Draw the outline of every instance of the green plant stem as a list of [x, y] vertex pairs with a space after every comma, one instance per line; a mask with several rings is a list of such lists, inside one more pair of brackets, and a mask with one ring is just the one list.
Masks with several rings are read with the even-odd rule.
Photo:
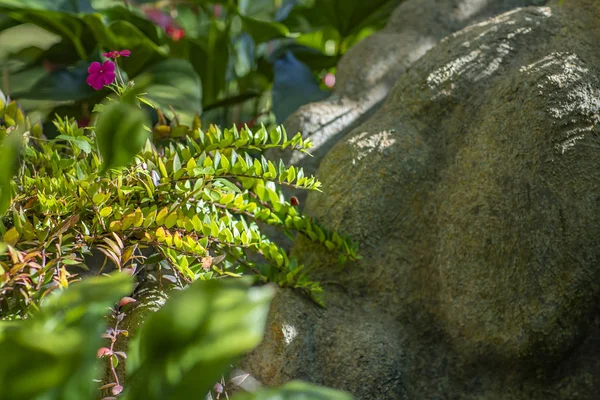
[[120, 80], [123, 86], [124, 89], [125, 87], [125, 83], [123, 78], [121, 74], [120, 68], [118, 64], [117, 58], [115, 57], [114, 61], [116, 70]]

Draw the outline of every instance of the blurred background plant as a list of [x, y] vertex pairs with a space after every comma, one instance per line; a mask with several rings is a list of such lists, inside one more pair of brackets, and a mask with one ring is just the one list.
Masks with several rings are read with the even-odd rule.
[[[12, 99], [17, 99], [33, 122], [43, 121], [45, 135], [53, 137], [51, 120], [55, 114], [74, 116], [81, 126], [89, 123], [91, 109], [107, 94], [93, 91], [85, 82], [88, 64], [100, 60], [104, 50], [129, 49], [138, 56], [123, 61], [121, 66], [129, 79], [144, 81], [149, 98], [169, 120], [176, 111], [182, 123], [190, 125], [194, 114], [201, 114], [203, 122], [224, 126], [281, 122], [300, 105], [327, 97], [335, 81], [335, 68], [340, 57], [357, 42], [383, 27], [391, 10], [402, 0], [207, 0], [0, 0], [0, 88]], [[148, 107], [155, 123], [160, 117]]]

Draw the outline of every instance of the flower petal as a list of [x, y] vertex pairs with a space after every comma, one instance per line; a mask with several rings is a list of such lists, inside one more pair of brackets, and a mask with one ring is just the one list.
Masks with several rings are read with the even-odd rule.
[[108, 60], [102, 64], [102, 73], [107, 72], [113, 72], [115, 69], [115, 65], [112, 61]]
[[93, 73], [91, 74], [90, 74], [86, 80], [86, 81], [92, 88], [96, 90], [100, 90], [103, 88], [104, 84], [102, 76], [100, 73]]
[[98, 62], [92, 62], [88, 68], [88, 73], [99, 73], [102, 67], [100, 63]]
[[108, 58], [113, 58], [114, 56], [114, 52], [110, 51], [112, 52], [104, 53], [102, 55], [103, 57]]
[[102, 78], [104, 85], [109, 85], [114, 82], [114, 81], [116, 77], [114, 72], [108, 71], [107, 72], [103, 72], [102, 77]]
[[129, 57], [131, 53], [131, 51], [129, 50], [120, 50], [122, 51], [118, 52], [120, 56], [127, 57]]
[[95, 82], [96, 78], [98, 75], [97, 73], [93, 73], [87, 76], [86, 82], [91, 86], [93, 86], [93, 82]]

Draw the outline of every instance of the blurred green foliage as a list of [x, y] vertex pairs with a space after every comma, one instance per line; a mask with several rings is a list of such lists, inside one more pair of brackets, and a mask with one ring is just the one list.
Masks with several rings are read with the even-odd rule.
[[164, 306], [143, 324], [137, 340], [132, 342], [128, 364], [128, 373], [131, 377], [131, 388], [128, 394], [130, 399], [164, 400], [169, 399], [187, 399], [191, 393], [207, 393], [235, 359], [248, 352], [258, 345], [262, 339], [268, 310], [273, 291], [270, 286], [250, 287], [241, 280], [216, 281], [212, 280], [193, 284], [183, 291], [173, 294]]
[[0, 365], [0, 400], [77, 400], [94, 398], [95, 389], [92, 380], [98, 376], [96, 353], [101, 344], [101, 334], [105, 330], [108, 308], [132, 290], [132, 278], [124, 273], [107, 277], [95, 278], [78, 284], [62, 292], [57, 292], [48, 298], [39, 311], [33, 313], [33, 317], [22, 321], [0, 321], [0, 347], [2, 351], [2, 361]]
[[[111, 275], [87, 279], [63, 291], [53, 293], [26, 321], [0, 321], [0, 347], [3, 351], [0, 366], [0, 400], [82, 400], [98, 398], [104, 390], [109, 392], [107, 399], [142, 399], [150, 400], [202, 398], [207, 394], [232, 362], [252, 349], [262, 340], [269, 304], [273, 294], [272, 287], [250, 287], [248, 280], [199, 281], [172, 296], [162, 309], [149, 317], [129, 344], [128, 352], [117, 352], [101, 347], [101, 334], [106, 328], [106, 316], [111, 312], [123, 315], [119, 308], [119, 299], [132, 291], [132, 277], [122, 272]], [[350, 400], [350, 396], [344, 393], [296, 382], [280, 388], [247, 395], [240, 394], [239, 399], [299, 399]], [[127, 365], [131, 378], [126, 381], [105, 385], [97, 379], [103, 375], [99, 356], [117, 357], [129, 360]], [[127, 336], [127, 331], [120, 330], [118, 334]]]
[[324, 388], [298, 381], [292, 381], [278, 388], [274, 388], [261, 390], [254, 393], [244, 393], [235, 397], [235, 400], [352, 400], [352, 396], [344, 392], [338, 391], [332, 389]]
[[89, 118], [89, 110], [104, 97], [85, 84], [86, 69], [91, 61], [100, 61], [102, 52], [129, 48], [136, 57], [121, 60], [121, 66], [129, 78], [135, 80], [144, 78], [155, 94], [152, 99], [166, 117], [172, 118], [174, 109], [188, 125], [194, 114], [202, 114], [203, 121], [225, 125], [243, 122], [271, 122], [269, 90], [273, 81], [273, 62], [291, 48], [299, 60], [308, 65], [317, 76], [334, 70], [339, 58], [354, 44], [383, 26], [392, 9], [400, 0], [222, 0], [157, 0], [153, 1], [115, 0], [0, 0], [0, 68], [2, 72], [1, 86], [4, 91], [20, 101], [27, 111], [36, 111], [31, 118], [45, 120], [56, 112], [70, 115], [79, 120]]

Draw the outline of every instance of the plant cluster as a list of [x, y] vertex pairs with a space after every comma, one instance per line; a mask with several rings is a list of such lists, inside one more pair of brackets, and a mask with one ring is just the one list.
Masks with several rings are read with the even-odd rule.
[[[320, 303], [320, 285], [308, 279], [305, 268], [289, 258], [284, 250], [260, 232], [260, 222], [302, 234], [339, 253], [341, 261], [356, 259], [356, 248], [335, 232], [328, 232], [302, 213], [279, 191], [279, 186], [286, 185], [299, 189], [318, 190], [320, 183], [313, 177], [304, 176], [303, 169], [269, 161], [260, 153], [273, 147], [289, 151], [307, 151], [312, 145], [298, 134], [290, 139], [282, 126], [268, 132], [263, 126], [256, 130], [235, 128], [222, 130], [212, 125], [204, 132], [198, 118], [191, 127], [174, 122], [173, 126], [159, 125], [154, 130], [157, 145], [147, 140], [149, 134], [144, 128], [145, 118], [140, 108], [126, 102], [132, 84], [117, 83], [111, 71], [113, 90], [125, 100], [110, 102], [102, 106], [94, 128], [82, 130], [73, 119], [57, 117], [54, 122], [59, 136], [48, 140], [33, 128], [23, 136], [25, 141], [15, 179], [2, 186], [2, 200], [13, 196], [8, 211], [0, 222], [0, 233], [6, 246], [0, 259], [2, 312], [20, 314], [36, 304], [54, 287], [67, 287], [70, 279], [74, 278], [73, 267], [85, 265], [84, 256], [97, 248], [120, 270], [140, 262], [142, 248], [152, 248], [154, 255], [150, 261], [166, 264], [175, 274], [164, 274], [165, 279], [190, 283], [198, 279], [251, 274], [263, 282], [275, 282], [283, 286], [303, 289]], [[3, 141], [1, 159], [14, 165], [17, 153], [8, 145], [20, 134], [17, 129]], [[259, 254], [266, 262], [258, 263], [249, 257], [249, 253]], [[134, 160], [125, 168], [117, 168], [127, 163], [134, 154]]]
[[[329, 232], [297, 210], [297, 200], [284, 198], [280, 188], [286, 185], [298, 189], [319, 190], [320, 183], [313, 176], [304, 176], [303, 169], [269, 161], [261, 154], [269, 148], [307, 152], [312, 145], [298, 134], [290, 138], [284, 128], [220, 129], [212, 124], [204, 131], [197, 116], [189, 127], [175, 118], [168, 126], [163, 119], [151, 129], [141, 104], [152, 105], [131, 81], [124, 80], [116, 59], [132, 55], [128, 49], [104, 53], [109, 60], [89, 65], [87, 83], [98, 90], [108, 86], [115, 94], [97, 107], [93, 127], [81, 128], [73, 118], [55, 117], [54, 124], [59, 135], [49, 140], [38, 125], [31, 125], [16, 104], [2, 96], [0, 138], [0, 315], [0, 346], [7, 350], [0, 370], [1, 399], [92, 399], [92, 379], [100, 376], [95, 358], [107, 358], [109, 375], [97, 385], [106, 400], [124, 396], [131, 399], [182, 399], [214, 388], [220, 396], [224, 388], [214, 384], [234, 360], [260, 343], [272, 290], [269, 286], [248, 287], [248, 283], [271, 283], [303, 290], [322, 306], [321, 287], [307, 277], [307, 269], [290, 259], [285, 251], [261, 232], [261, 223], [278, 227], [289, 234], [301, 234], [339, 254], [340, 261], [357, 260], [356, 246], [334, 232]], [[132, 282], [147, 265], [157, 265], [155, 280], [182, 290], [171, 296], [162, 309], [146, 320], [126, 351], [116, 350], [115, 343], [129, 332], [119, 326], [135, 299]], [[348, 398], [337, 392], [295, 384], [283, 389], [291, 396], [302, 396], [311, 391], [324, 398]], [[104, 265], [90, 273], [97, 277], [80, 280], [94, 250], [104, 255]], [[127, 382], [118, 375], [116, 366], [126, 358]], [[252, 395], [264, 398], [282, 393], [269, 391]], [[17, 379], [11, 379], [12, 371], [28, 370]], [[102, 334], [107, 316], [114, 324]], [[117, 269], [116, 274], [105, 276], [108, 269]]]

